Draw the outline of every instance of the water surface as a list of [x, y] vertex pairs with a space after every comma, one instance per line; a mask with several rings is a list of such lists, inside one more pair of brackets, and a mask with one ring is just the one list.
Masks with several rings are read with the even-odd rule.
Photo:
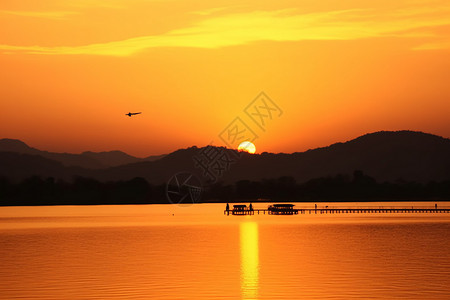
[[[243, 216], [224, 216], [224, 204], [197, 204], [189, 206], [165, 205], [105, 206], [0, 207], [0, 299], [24, 298], [33, 299], [450, 299], [450, 214], [363, 214], [271, 216], [265, 215]], [[360, 206], [431, 206], [426, 203], [373, 203]], [[296, 204], [305, 208], [314, 204]], [[254, 207], [265, 207], [265, 203]], [[332, 206], [337, 204], [320, 204]]]

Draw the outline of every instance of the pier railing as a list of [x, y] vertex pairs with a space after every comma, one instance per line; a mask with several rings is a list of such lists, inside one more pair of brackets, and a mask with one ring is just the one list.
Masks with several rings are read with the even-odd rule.
[[[439, 206], [431, 205], [423, 206], [425, 205], [399, 206], [385, 206], [387, 205], [379, 206], [374, 206], [376, 205], [370, 206], [325, 206], [323, 205], [319, 206], [318, 204], [317, 209], [361, 209], [365, 210], [370, 209], [446, 209], [450, 209], [450, 206]], [[296, 206], [297, 209], [315, 209], [315, 207], [308, 206], [298, 207]]]
[[274, 210], [273, 206], [269, 206], [268, 208], [243, 208], [237, 209], [225, 210], [223, 214], [242, 215], [265, 214], [283, 215], [304, 214], [333, 214], [356, 213], [430, 213], [450, 213], [450, 206], [416, 206], [352, 206], [351, 207], [337, 206], [297, 207], [290, 209], [282, 209]]

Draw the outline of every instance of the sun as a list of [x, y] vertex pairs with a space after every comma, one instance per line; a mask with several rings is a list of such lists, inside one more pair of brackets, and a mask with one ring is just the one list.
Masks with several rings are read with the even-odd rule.
[[249, 153], [254, 154], [256, 152], [256, 148], [254, 144], [252, 142], [248, 141], [245, 141], [239, 144], [238, 149], [240, 151], [245, 151]]

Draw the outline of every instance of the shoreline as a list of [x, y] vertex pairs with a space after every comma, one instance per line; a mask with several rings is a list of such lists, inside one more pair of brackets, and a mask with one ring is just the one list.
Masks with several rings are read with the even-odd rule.
[[[82, 203], [78, 204], [70, 203], [57, 203], [37, 205], [29, 204], [31, 205], [17, 205], [13, 204], [9, 205], [0, 205], [0, 207], [31, 207], [54, 206], [117, 206], [140, 205], [182, 205], [205, 204], [232, 204], [251, 203], [254, 205], [261, 204], [284, 203], [302, 203], [315, 204], [319, 205], [322, 203], [381, 203], [407, 202], [411, 203], [420, 202], [435, 203], [446, 202], [450, 202], [450, 199], [393, 199], [385, 200], [387, 199], [367, 200], [331, 200], [309, 201], [290, 200], [272, 201], [242, 200], [241, 199], [233, 201], [205, 201], [197, 202], [175, 203], [162, 202], [144, 203], [98, 203], [90, 204]], [[270, 200], [269, 198], [264, 200]]]

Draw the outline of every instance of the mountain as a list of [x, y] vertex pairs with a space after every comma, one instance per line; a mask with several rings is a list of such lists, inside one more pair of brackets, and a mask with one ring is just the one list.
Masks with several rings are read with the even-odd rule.
[[86, 151], [81, 154], [82, 156], [91, 158], [99, 162], [104, 166], [110, 166], [108, 167], [116, 166], [133, 163], [141, 161], [141, 159], [131, 156], [121, 151], [98, 152], [96, 152]]
[[137, 158], [120, 151], [96, 152], [87, 151], [80, 154], [58, 153], [43, 151], [30, 147], [25, 143], [19, 140], [13, 139], [0, 139], [0, 152], [11, 152], [25, 154], [37, 155], [60, 162], [65, 166], [71, 167], [71, 166], [89, 169], [99, 169], [118, 166], [120, 165], [146, 161], [152, 161], [162, 157], [165, 155], [155, 156], [150, 156], [146, 158]]
[[129, 164], [146, 161], [152, 161], [157, 160], [165, 156], [165, 154], [161, 155], [149, 156], [145, 158], [138, 158], [127, 154], [121, 151], [117, 151], [97, 152], [86, 151], [81, 154], [83, 156], [89, 157], [96, 160], [105, 166], [112, 167]]
[[[234, 171], [240, 178], [251, 177], [255, 179], [265, 177], [278, 177], [287, 175], [293, 177], [300, 183], [312, 178], [331, 176], [338, 174], [352, 174], [354, 170], [362, 170], [370, 176], [381, 182], [386, 181], [394, 181], [401, 179], [409, 181], [426, 182], [450, 179], [450, 139], [420, 132], [404, 131], [393, 132], [383, 131], [365, 135], [344, 143], [337, 143], [327, 147], [315, 149], [300, 153], [286, 154], [273, 154], [265, 153], [254, 158], [245, 157], [236, 167]], [[249, 170], [259, 170], [253, 173]]]
[[[401, 180], [422, 182], [450, 180], [450, 139], [420, 132], [406, 131], [383, 131], [365, 135], [344, 143], [337, 143], [326, 147], [289, 154], [264, 153], [257, 155], [244, 154], [229, 165], [229, 171], [224, 171], [219, 180], [228, 183], [240, 180], [257, 180], [290, 176], [300, 183], [313, 178], [332, 176], [339, 174], [352, 174], [356, 170], [360, 170], [380, 182]], [[57, 176], [62, 176], [66, 178], [76, 175], [95, 178], [102, 181], [117, 180], [127, 180], [137, 177], [142, 177], [154, 184], [164, 183], [177, 172], [186, 171], [194, 173], [206, 182], [202, 169], [195, 167], [194, 158], [206, 148], [191, 147], [186, 149], [181, 149], [153, 161], [140, 161], [101, 169], [73, 168], [54, 164], [55, 159], [42, 161], [42, 158], [24, 154], [20, 159], [26, 159], [27, 163], [36, 166], [32, 161], [40, 159], [42, 171], [42, 176], [47, 176], [53, 170]], [[5, 153], [0, 153], [0, 176], [7, 176], [12, 173], [22, 177], [33, 173], [27, 171], [25, 163], [15, 166], [8, 163], [16, 153]], [[114, 156], [113, 162], [132, 160], [125, 153], [114, 153], [109, 155]], [[17, 152], [25, 146], [19, 142], [9, 143], [9, 151]], [[99, 160], [96, 155], [89, 154], [85, 156], [104, 164], [108, 163], [108, 159]], [[225, 148], [213, 148], [219, 151], [225, 151]], [[33, 172], [39, 172], [39, 168], [34, 168]], [[230, 150], [226, 150], [232, 154], [237, 152]], [[26, 170], [18, 172], [19, 167]], [[0, 149], [4, 149], [0, 142]]]
[[43, 178], [53, 177], [68, 180], [72, 179], [74, 174], [80, 174], [86, 169], [70, 167], [66, 167], [60, 162], [37, 155], [26, 154], [11, 152], [0, 152], [0, 177], [6, 178], [13, 181], [22, 180], [34, 176], [39, 176]]
[[[292, 176], [298, 182], [304, 182], [312, 178], [331, 176], [339, 174], [351, 174], [356, 170], [362, 170], [379, 181], [394, 181], [401, 179], [409, 181], [425, 182], [436, 180], [450, 179], [450, 140], [438, 136], [417, 132], [407, 131], [391, 132], [385, 131], [365, 135], [344, 143], [337, 143], [330, 146], [291, 154], [283, 154], [263, 153], [259, 155], [252, 155], [244, 153], [240, 159], [230, 165], [230, 170], [219, 179], [225, 182], [234, 182], [240, 180], [259, 180], [267, 178], [277, 178], [283, 176]], [[192, 148], [178, 150], [153, 163], [143, 163], [110, 168], [98, 178], [116, 180], [128, 174], [146, 178], [151, 182], [160, 182], [179, 171], [189, 171], [201, 176], [203, 171], [195, 167], [193, 159], [203, 148], [190, 147]]]
[[65, 166], [77, 166], [90, 169], [101, 168], [107, 167], [98, 161], [90, 157], [76, 154], [64, 153], [55, 153], [51, 152], [43, 151], [30, 147], [22, 141], [13, 139], [0, 139], [0, 151], [9, 152], [13, 152], [17, 153], [24, 154], [38, 155], [61, 163]]

